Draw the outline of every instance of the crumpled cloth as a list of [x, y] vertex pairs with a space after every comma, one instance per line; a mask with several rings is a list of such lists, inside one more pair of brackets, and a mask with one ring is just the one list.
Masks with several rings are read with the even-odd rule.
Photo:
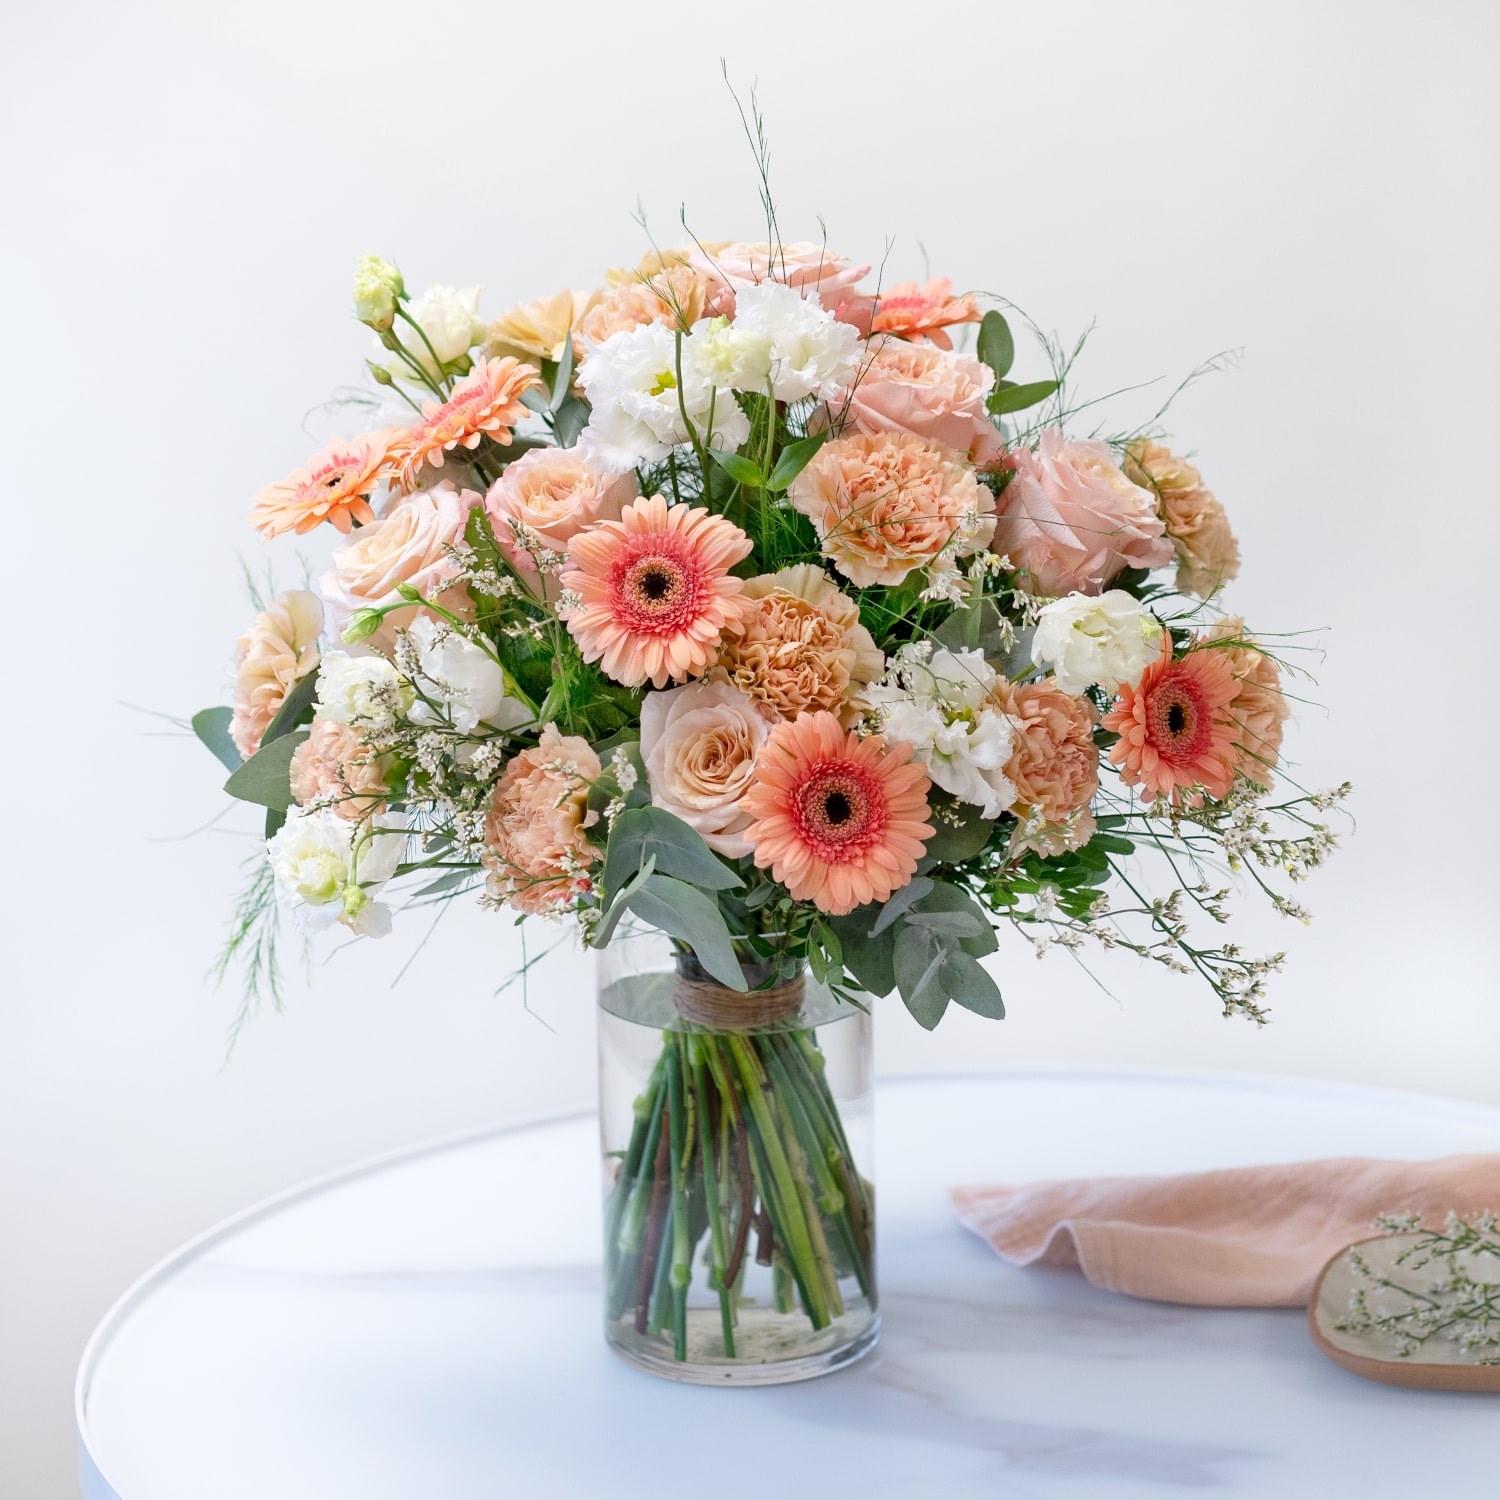
[[969, 1186], [951, 1190], [960, 1220], [1013, 1265], [1074, 1265], [1098, 1287], [1146, 1299], [1189, 1305], [1292, 1307], [1307, 1305], [1320, 1269], [1343, 1248], [1377, 1233], [1372, 1221], [1380, 1213], [1419, 1213], [1428, 1226], [1438, 1227], [1451, 1209], [1466, 1214], [1500, 1207], [1500, 1154], [1475, 1154], [1416, 1162], [1350, 1158], [1212, 1171], [1171, 1177], [1122, 1177], [1041, 1182], [1017, 1186]]

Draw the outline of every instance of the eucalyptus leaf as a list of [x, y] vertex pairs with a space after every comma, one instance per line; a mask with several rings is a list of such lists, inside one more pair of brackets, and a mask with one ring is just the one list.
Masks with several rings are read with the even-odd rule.
[[976, 351], [979, 360], [993, 370], [997, 380], [1002, 379], [1008, 374], [1014, 359], [1014, 339], [1007, 321], [999, 311], [992, 310], [985, 313], [981, 321], [977, 338]]
[[710, 448], [708, 452], [713, 461], [738, 484], [757, 489], [763, 488], [765, 484], [765, 477], [760, 469], [753, 461], [736, 453]]
[[932, 912], [912, 911], [907, 914], [907, 923], [942, 937], [952, 937], [959, 938], [980, 936], [986, 929], [986, 925], [969, 913], [961, 911], [938, 911]]
[[960, 950], [950, 952], [943, 970], [944, 987], [952, 1001], [976, 1014], [992, 1019], [1004, 1019], [1005, 1007], [999, 988], [992, 977], [975, 958]]
[[893, 926], [872, 937], [870, 933], [872, 908], [862, 907], [847, 915], [828, 919], [828, 925], [837, 935], [842, 945], [844, 966], [863, 990], [874, 996], [887, 996], [896, 986], [893, 958], [897, 929]]
[[780, 453], [765, 486], [768, 490], [784, 491], [802, 471], [828, 439], [832, 428], [825, 428], [815, 434], [787, 445]]
[[632, 879], [625, 884], [594, 930], [591, 940], [591, 947], [602, 948], [608, 944], [621, 918], [629, 908], [630, 898], [655, 874], [655, 858], [651, 855]]
[[705, 890], [725, 890], [743, 887], [741, 878], [714, 855], [696, 831], [674, 816], [652, 805], [622, 811], [614, 820], [607, 847], [602, 886], [602, 901], [607, 908], [622, 885], [643, 865], [649, 856], [655, 855], [657, 870]]
[[316, 699], [318, 673], [316, 668], [296, 683], [286, 697], [264, 732], [261, 743], [262, 748], [296, 728], [306, 720], [311, 720]]
[[940, 982], [946, 954], [942, 945], [919, 930], [907, 927], [897, 937], [894, 954], [895, 979], [904, 1004], [920, 1025], [931, 1031], [938, 1024], [947, 1008], [948, 998]]
[[881, 909], [873, 924], [868, 930], [871, 937], [877, 937], [888, 928], [916, 902], [932, 890], [935, 882], [923, 876], [916, 876], [891, 896]]
[[985, 818], [973, 804], [961, 802], [949, 794], [935, 791], [929, 795], [933, 815], [929, 820], [935, 831], [927, 842], [922, 867], [927, 870], [938, 864], [958, 864], [976, 855], [987, 846], [995, 825], [995, 820]]
[[721, 983], [743, 993], [749, 987], [734, 954], [728, 929], [716, 902], [695, 887], [663, 874], [651, 874], [629, 900], [630, 909], [644, 921], [685, 943], [692, 949], [702, 967]]
[[474, 869], [448, 870], [437, 878], [413, 893], [413, 899], [437, 895], [457, 889], [477, 878], [481, 872]]
[[233, 772], [242, 764], [242, 758], [229, 731], [233, 710], [227, 706], [218, 706], [198, 711], [191, 720], [191, 727], [199, 739], [215, 756], [228, 771]]
[[554, 413], [554, 430], [559, 446], [565, 448], [573, 447], [588, 420], [591, 409], [586, 402], [570, 394]]
[[224, 790], [233, 797], [279, 811], [285, 812], [292, 804], [289, 780], [290, 761], [295, 750], [307, 737], [307, 731], [297, 730], [262, 745], [261, 749], [232, 773], [224, 785]]
[[1036, 405], [1054, 394], [1059, 387], [1058, 380], [1046, 380], [1021, 384], [1012, 384], [996, 390], [987, 400], [987, 407], [992, 414], [999, 415], [1020, 411]]
[[555, 415], [569, 398], [574, 364], [574, 352], [571, 337], [563, 339], [563, 352], [556, 366], [552, 384], [550, 407]]
[[925, 913], [944, 912], [962, 912], [973, 918], [980, 929], [974, 935], [957, 938], [957, 945], [975, 959], [996, 952], [998, 942], [993, 927], [975, 900], [965, 891], [947, 882], [937, 882], [931, 891], [917, 903], [918, 910]]

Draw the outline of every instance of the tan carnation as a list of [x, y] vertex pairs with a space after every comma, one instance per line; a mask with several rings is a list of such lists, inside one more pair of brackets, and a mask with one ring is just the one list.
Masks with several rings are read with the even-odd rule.
[[718, 665], [736, 687], [779, 717], [790, 719], [808, 711], [824, 710], [834, 713], [846, 727], [858, 716], [854, 700], [861, 687], [883, 675], [885, 659], [859, 618], [858, 606], [818, 566], [805, 563], [745, 581], [744, 595], [754, 606], [740, 621], [728, 627]]
[[1260, 786], [1270, 787], [1291, 708], [1281, 685], [1279, 664], [1253, 645], [1253, 639], [1246, 635], [1244, 620], [1228, 615], [1203, 634], [1204, 641], [1233, 642], [1215, 648], [1229, 657], [1232, 673], [1240, 688], [1225, 710], [1235, 729], [1235, 770]]
[[229, 734], [243, 757], [250, 758], [260, 747], [262, 737], [293, 686], [317, 666], [320, 656], [317, 642], [323, 625], [323, 608], [316, 595], [303, 589], [280, 594], [252, 623], [236, 644], [234, 659], [233, 711]]
[[586, 834], [599, 815], [586, 808], [590, 785], [601, 773], [600, 760], [584, 739], [561, 735], [553, 723], [543, 727], [538, 746], [518, 753], [506, 767], [493, 790], [486, 820], [484, 861], [489, 895], [523, 913], [544, 914], [567, 904], [592, 887], [588, 872], [600, 856]]
[[1063, 692], [1052, 676], [1026, 683], [998, 682], [991, 696], [997, 707], [1010, 717], [1015, 727], [1011, 757], [1003, 772], [1015, 786], [1018, 827], [1010, 848], [1014, 855], [1030, 850], [1049, 857], [1085, 843], [1096, 827], [1089, 807], [1098, 789], [1098, 752], [1093, 740], [1094, 714], [1086, 699]]
[[1137, 439], [1128, 446], [1124, 470], [1133, 483], [1156, 493], [1165, 530], [1173, 544], [1178, 563], [1176, 585], [1179, 592], [1207, 599], [1238, 575], [1240, 563], [1239, 547], [1221, 503], [1203, 484], [1197, 468], [1161, 444], [1149, 439]]
[[303, 808], [318, 802], [331, 808], [338, 816], [357, 822], [384, 810], [391, 758], [371, 751], [358, 727], [315, 716], [308, 739], [295, 749], [290, 764], [290, 786], [294, 801]]
[[588, 343], [599, 344], [615, 333], [653, 323], [663, 323], [686, 330], [702, 318], [712, 289], [708, 276], [683, 264], [671, 264], [637, 272], [615, 273], [618, 282], [601, 293], [577, 323], [574, 338], [576, 360], [585, 362]]
[[490, 358], [509, 356], [534, 364], [540, 359], [559, 360], [573, 328], [586, 311], [600, 298], [600, 293], [589, 294], [565, 289], [552, 296], [510, 308], [493, 321], [488, 328], [482, 352]]

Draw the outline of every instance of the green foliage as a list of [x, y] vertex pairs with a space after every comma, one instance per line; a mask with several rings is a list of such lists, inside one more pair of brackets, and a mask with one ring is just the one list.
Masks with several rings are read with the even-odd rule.
[[646, 805], [622, 811], [615, 819], [608, 839], [601, 889], [601, 904], [607, 909], [624, 883], [652, 857], [657, 870], [709, 891], [742, 889], [744, 881], [711, 851], [698, 833], [679, 819], [655, 806]]
[[307, 731], [296, 730], [263, 743], [257, 753], [235, 770], [224, 784], [224, 790], [234, 798], [283, 812], [291, 806], [292, 802], [289, 780], [290, 761], [296, 749], [307, 737]]
[[918, 868], [925, 872], [940, 865], [956, 865], [974, 857], [986, 848], [997, 825], [996, 820], [984, 817], [974, 805], [961, 802], [946, 792], [935, 790], [928, 795], [933, 814], [929, 819], [935, 831], [926, 844], [926, 853]]
[[1006, 381], [998, 382], [995, 390], [987, 400], [987, 408], [995, 416], [1021, 411], [1037, 405], [1056, 393], [1061, 383], [1056, 379], [1017, 384]]
[[788, 444], [780, 453], [766, 483], [766, 488], [776, 492], [785, 491], [813, 458], [830, 435], [831, 428], [825, 428], [813, 435]]
[[233, 711], [229, 706], [217, 706], [199, 711], [191, 720], [191, 727], [199, 739], [215, 756], [227, 771], [233, 772], [242, 764], [242, 758], [229, 732]]
[[980, 361], [992, 369], [997, 381], [1003, 380], [1008, 373], [1014, 360], [1015, 349], [1013, 336], [1007, 321], [998, 310], [990, 310], [982, 317], [977, 338], [976, 353]]
[[693, 886], [666, 875], [651, 873], [627, 899], [630, 909], [645, 922], [665, 932], [690, 947], [704, 969], [727, 988], [742, 992], [749, 988], [734, 953], [728, 929], [717, 903]]
[[296, 682], [262, 735], [261, 749], [297, 728], [311, 722], [315, 707], [318, 673], [316, 669]]

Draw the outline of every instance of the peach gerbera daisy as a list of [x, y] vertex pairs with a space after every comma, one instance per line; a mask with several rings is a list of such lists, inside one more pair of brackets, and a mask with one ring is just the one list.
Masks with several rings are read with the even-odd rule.
[[304, 533], [327, 521], [347, 535], [353, 523], [366, 524], [375, 518], [368, 499], [381, 480], [387, 477], [398, 445], [407, 435], [399, 428], [387, 428], [355, 439], [334, 441], [289, 478], [261, 489], [251, 504], [251, 521], [269, 539], [289, 531]]
[[888, 744], [879, 734], [863, 738], [843, 729], [832, 713], [821, 711], [777, 724], [760, 753], [756, 780], [741, 802], [753, 820], [745, 831], [757, 867], [768, 868], [796, 900], [811, 900], [820, 911], [841, 916], [868, 902], [882, 903], [911, 879], [934, 827], [927, 821], [929, 778], [906, 744]]
[[899, 283], [875, 297], [852, 299], [837, 313], [841, 320], [853, 322], [868, 336], [884, 332], [912, 341], [924, 339], [944, 350], [952, 349], [952, 339], [945, 330], [948, 326], [979, 321], [982, 314], [972, 294], [953, 297], [949, 278], [930, 278], [923, 288], [914, 281]]
[[1120, 735], [1109, 756], [1127, 784], [1140, 787], [1148, 802], [1163, 794], [1180, 803], [1184, 790], [1200, 787], [1215, 800], [1226, 796], [1233, 782], [1236, 761], [1235, 724], [1225, 711], [1240, 689], [1224, 650], [1194, 649], [1174, 661], [1170, 636], [1164, 633], [1161, 653], [1135, 684], [1123, 687], [1114, 708], [1103, 717], [1103, 727]]
[[446, 453], [458, 447], [475, 450], [485, 437], [504, 445], [510, 444], [513, 428], [524, 410], [521, 394], [541, 383], [536, 369], [508, 356], [499, 358], [478, 358], [469, 374], [455, 384], [447, 401], [423, 403], [422, 417], [406, 435], [399, 450], [401, 486], [409, 491], [414, 487], [416, 473], [422, 466], [443, 467]]
[[700, 674], [717, 658], [724, 629], [745, 614], [744, 583], [728, 571], [751, 552], [752, 542], [739, 527], [704, 508], [669, 504], [660, 494], [626, 505], [619, 521], [603, 521], [572, 537], [568, 545], [569, 568], [561, 574], [560, 585], [580, 600], [565, 611], [568, 627], [587, 661], [598, 661], [613, 680], [632, 687], [649, 681], [656, 688]]

